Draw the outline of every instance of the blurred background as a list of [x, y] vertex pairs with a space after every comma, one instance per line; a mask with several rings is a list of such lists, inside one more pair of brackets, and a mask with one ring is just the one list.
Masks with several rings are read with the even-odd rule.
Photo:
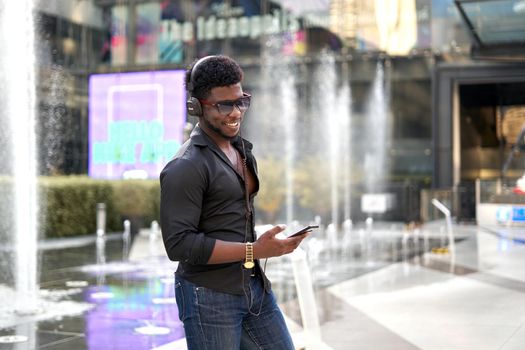
[[[449, 202], [458, 220], [475, 221], [475, 179], [520, 178], [524, 167], [523, 157], [513, 157], [504, 168], [510, 154], [522, 148], [513, 148], [525, 115], [524, 24], [525, 3], [521, 1], [461, 1], [399, 0], [393, 1], [327, 0], [287, 1], [243, 0], [234, 1], [52, 0], [35, 3], [36, 100], [38, 159], [37, 174], [44, 176], [82, 175], [94, 179], [156, 179], [164, 164], [173, 156], [197, 120], [186, 117], [182, 72], [198, 57], [213, 54], [227, 54], [239, 61], [246, 73], [244, 88], [253, 94], [253, 104], [247, 116], [243, 135], [256, 143], [255, 153], [260, 161], [263, 185], [258, 202], [259, 219], [264, 223], [303, 220], [319, 214], [325, 222], [360, 221], [371, 215], [379, 219], [409, 222], [432, 218], [428, 192], [437, 190]], [[128, 208], [114, 200], [122, 215], [133, 216], [132, 211], [148, 210], [147, 218], [155, 216], [155, 204], [146, 209]]]

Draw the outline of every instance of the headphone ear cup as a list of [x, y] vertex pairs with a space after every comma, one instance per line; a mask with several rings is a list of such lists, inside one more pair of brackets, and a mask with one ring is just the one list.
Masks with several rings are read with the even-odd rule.
[[193, 97], [191, 97], [186, 101], [187, 113], [190, 115], [199, 117], [202, 116], [202, 107], [200, 102], [197, 98]]

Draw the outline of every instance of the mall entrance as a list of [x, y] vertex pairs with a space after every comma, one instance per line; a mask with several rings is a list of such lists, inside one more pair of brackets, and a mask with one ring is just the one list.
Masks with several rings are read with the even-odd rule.
[[460, 221], [474, 221], [476, 217], [476, 197], [475, 184], [476, 180], [491, 180], [514, 181], [525, 173], [525, 146], [517, 140], [525, 123], [525, 64], [517, 63], [469, 62], [469, 65], [449, 64], [438, 64], [434, 73], [433, 90], [433, 111], [434, 169], [433, 188], [450, 189], [454, 215]]
[[523, 148], [522, 141], [518, 138], [525, 123], [525, 82], [465, 84], [459, 85], [459, 92], [460, 159], [459, 182], [472, 181], [477, 179], [520, 178], [525, 170], [525, 154], [522, 154]]

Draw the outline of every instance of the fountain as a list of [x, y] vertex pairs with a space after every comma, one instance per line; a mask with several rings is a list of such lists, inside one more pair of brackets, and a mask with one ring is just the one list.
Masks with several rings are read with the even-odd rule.
[[0, 328], [14, 327], [15, 334], [2, 337], [0, 344], [22, 342], [23, 348], [34, 348], [36, 339], [35, 334], [37, 328], [31, 323], [36, 320], [79, 314], [90, 308], [89, 304], [66, 301], [57, 301], [62, 296], [80, 292], [78, 288], [72, 288], [64, 292], [60, 290], [48, 291], [39, 289], [38, 268], [38, 219], [40, 215], [38, 205], [37, 182], [36, 87], [35, 32], [34, 17], [37, 0], [18, 0], [16, 1], [1, 1], [0, 6], [0, 46], [2, 50], [0, 57], [0, 120], [5, 127], [0, 133], [1, 165], [0, 190], [3, 194], [0, 198], [0, 238], [3, 244], [3, 253], [0, 258], [0, 298], [5, 301], [10, 300], [0, 307]]
[[283, 108], [283, 112], [289, 120], [285, 124], [285, 155], [286, 195], [286, 222], [291, 223], [294, 218], [294, 213], [293, 209], [294, 205], [294, 191], [293, 170], [295, 154], [295, 132], [297, 115], [293, 104], [296, 100], [295, 87], [295, 82], [292, 76], [282, 80], [280, 84], [281, 94], [281, 101]]
[[386, 152], [390, 142], [390, 126], [388, 106], [389, 100], [389, 93], [385, 73], [386, 61], [378, 60], [376, 67], [376, 72], [370, 94], [368, 98], [367, 109], [365, 138], [369, 141], [362, 144], [367, 146], [364, 160], [365, 182], [365, 188], [368, 193], [375, 193], [385, 185], [385, 180], [388, 173], [388, 168]]
[[[352, 147], [350, 131], [351, 127], [351, 94], [348, 79], [348, 63], [338, 64], [334, 55], [322, 52], [315, 61], [303, 60], [298, 57], [282, 55], [282, 40], [273, 38], [268, 41], [262, 62], [261, 71], [262, 81], [254, 99], [254, 107], [248, 116], [246, 129], [248, 138], [254, 141], [259, 162], [264, 163], [268, 157], [273, 160], [270, 164], [273, 173], [282, 173], [282, 176], [271, 183], [272, 192], [284, 192], [283, 207], [278, 218], [289, 224], [294, 220], [309, 221], [315, 215], [321, 214], [327, 223], [334, 222], [337, 232], [341, 221], [341, 204], [343, 204], [343, 220], [351, 220], [351, 184], [352, 156], [349, 151]], [[263, 172], [269, 165], [263, 164], [260, 168]], [[315, 192], [305, 193], [306, 186]], [[262, 174], [263, 179], [268, 179], [270, 174]], [[309, 79], [312, 83], [304, 84]]]
[[364, 157], [363, 162], [364, 188], [365, 192], [361, 198], [361, 210], [368, 215], [379, 214], [383, 214], [394, 206], [394, 198], [393, 194], [387, 193], [385, 188], [387, 175], [389, 171], [388, 157], [386, 152], [391, 143], [389, 109], [389, 76], [385, 73], [386, 68], [390, 67], [390, 62], [382, 57], [379, 57], [376, 66], [376, 71], [374, 80], [367, 100], [366, 111], [365, 129], [360, 143]]
[[125, 219], [123, 223], [123, 235], [122, 233], [123, 246], [122, 259], [124, 262], [129, 261], [129, 256], [131, 245], [131, 224], [130, 220]]
[[[286, 223], [290, 224], [295, 218], [295, 199], [294, 192], [295, 186], [294, 171], [296, 164], [297, 135], [298, 120], [296, 82], [297, 70], [294, 65], [291, 57], [283, 58], [280, 52], [283, 44], [282, 39], [276, 37], [269, 40], [266, 46], [266, 50], [263, 55], [263, 62], [261, 75], [263, 79], [261, 86], [265, 88], [259, 94], [260, 106], [253, 109], [260, 111], [260, 115], [265, 117], [252, 119], [248, 116], [249, 130], [258, 130], [257, 135], [251, 135], [247, 138], [255, 139], [257, 148], [264, 154], [270, 154], [275, 161], [273, 165], [279, 168], [272, 170], [281, 173], [283, 178], [277, 179], [276, 188], [271, 190], [284, 193]], [[273, 140], [269, 142], [264, 141]]]
[[[6, 174], [12, 182], [12, 195], [14, 199], [12, 206], [14, 214], [13, 226], [8, 228], [9, 232], [4, 232], [12, 249], [12, 260], [8, 265], [13, 267], [11, 276], [0, 282], [3, 283], [12, 278], [17, 297], [15, 307], [20, 314], [32, 313], [38, 310], [37, 299], [38, 290], [37, 277], [37, 216], [38, 218], [36, 175], [37, 170], [35, 116], [35, 70], [33, 0], [21, 0], [19, 1], [4, 1], [0, 7], [0, 46], [3, 50], [0, 59], [1, 112], [1, 120], [9, 126], [7, 135], [3, 135], [9, 142], [4, 149], [10, 150], [11, 154], [6, 155], [9, 162], [2, 167], [10, 169]], [[3, 217], [9, 203], [3, 203]], [[13, 33], [17, 33], [18, 38], [13, 38]]]
[[352, 195], [351, 191], [352, 179], [351, 175], [352, 165], [352, 147], [351, 122], [352, 116], [351, 91], [349, 83], [348, 63], [343, 64], [343, 72], [342, 70], [343, 82], [339, 94], [337, 115], [339, 115], [341, 135], [341, 146], [343, 151], [342, 162], [343, 204], [344, 202], [343, 215], [344, 220], [343, 223], [344, 233], [346, 234], [350, 232], [352, 226], [351, 209], [351, 201]]
[[[337, 240], [339, 216], [339, 190], [340, 178], [339, 173], [341, 136], [340, 134], [341, 128], [340, 121], [341, 117], [337, 110], [340, 103], [336, 89], [337, 77], [334, 57], [330, 55], [322, 55], [321, 61], [316, 70], [314, 80], [318, 82], [315, 92], [319, 101], [319, 117], [325, 124], [323, 137], [328, 146], [326, 150], [329, 155], [329, 172], [330, 176], [328, 180], [330, 187], [331, 225], [326, 229], [333, 242]], [[321, 146], [321, 150], [325, 151], [324, 147]]]

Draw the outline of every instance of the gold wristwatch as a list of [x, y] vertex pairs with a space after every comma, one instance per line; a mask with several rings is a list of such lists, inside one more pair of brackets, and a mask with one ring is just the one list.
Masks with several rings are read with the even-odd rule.
[[245, 262], [244, 262], [243, 266], [248, 269], [250, 269], [254, 267], [255, 266], [254, 262], [253, 249], [253, 243], [251, 242], [247, 242], [245, 246], [246, 252]]

